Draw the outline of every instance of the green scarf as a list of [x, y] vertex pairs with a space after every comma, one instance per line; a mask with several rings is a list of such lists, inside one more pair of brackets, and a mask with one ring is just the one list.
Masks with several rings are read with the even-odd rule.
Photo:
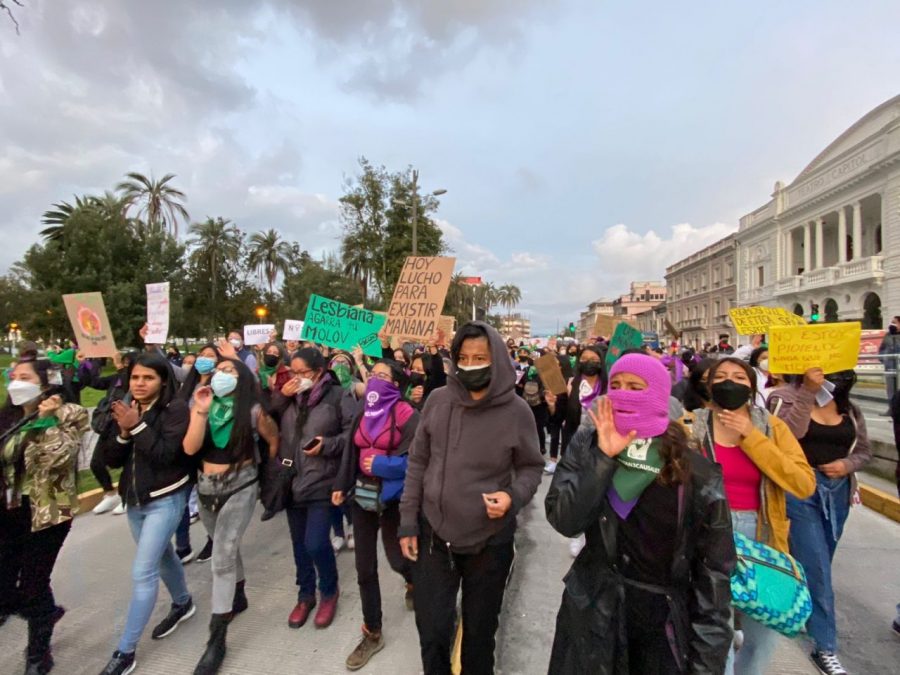
[[224, 449], [228, 444], [234, 424], [234, 413], [235, 399], [230, 396], [222, 398], [214, 397], [209, 412], [209, 423], [212, 439], [215, 446], [220, 449]]
[[616, 458], [618, 466], [613, 476], [613, 485], [620, 498], [626, 502], [637, 498], [658, 476], [664, 462], [659, 453], [661, 442], [657, 437], [652, 439], [638, 439], [634, 441], [621, 453]]
[[260, 383], [263, 389], [269, 389], [268, 379], [277, 372], [279, 366], [269, 367], [261, 362], [258, 367], [259, 377]]
[[54, 415], [42, 418], [37, 418], [23, 425], [20, 431], [25, 432], [33, 430], [44, 430], [58, 426], [60, 420]]
[[570, 364], [573, 369], [576, 367], [577, 360], [577, 356], [568, 356]]
[[331, 368], [337, 377], [341, 385], [345, 390], [349, 389], [352, 383], [352, 374], [350, 368], [347, 364], [338, 362]]

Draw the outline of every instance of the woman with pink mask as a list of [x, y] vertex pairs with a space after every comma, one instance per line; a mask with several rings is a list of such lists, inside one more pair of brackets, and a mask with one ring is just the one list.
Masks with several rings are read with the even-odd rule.
[[731, 524], [720, 468], [691, 450], [683, 426], [668, 419], [671, 377], [658, 359], [639, 354], [626, 354], [609, 371], [609, 391], [588, 414], [595, 425], [580, 427], [558, 467], [545, 503], [549, 523], [566, 537], [585, 531], [587, 543], [565, 579], [565, 589], [558, 617], [549, 672], [558, 675], [589, 673], [722, 673], [733, 635], [730, 625], [730, 573], [736, 561]]

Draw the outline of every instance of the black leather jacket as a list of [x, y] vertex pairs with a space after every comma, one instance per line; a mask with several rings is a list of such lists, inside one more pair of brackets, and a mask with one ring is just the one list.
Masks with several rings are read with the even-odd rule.
[[[570, 538], [584, 532], [588, 543], [565, 578], [565, 589], [549, 670], [554, 675], [629, 674], [622, 603], [625, 596], [624, 581], [618, 569], [617, 532], [619, 519], [605, 497], [618, 463], [600, 452], [593, 429], [583, 428], [577, 432], [557, 468], [545, 504], [548, 520], [557, 531]], [[730, 575], [736, 561], [731, 522], [719, 467], [692, 451], [688, 481], [678, 489], [680, 503], [677, 534], [671, 574], [672, 583], [665, 591], [670, 610], [669, 627], [674, 631], [673, 653], [685, 673], [717, 675], [723, 672], [733, 633], [729, 623], [731, 599]]]

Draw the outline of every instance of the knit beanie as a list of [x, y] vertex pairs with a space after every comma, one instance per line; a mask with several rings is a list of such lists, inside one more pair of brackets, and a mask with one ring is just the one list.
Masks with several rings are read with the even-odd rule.
[[641, 354], [627, 354], [618, 359], [612, 367], [609, 374], [610, 384], [617, 373], [628, 373], [638, 376], [648, 384], [644, 391], [608, 390], [608, 396], [612, 403], [617, 432], [624, 435], [636, 430], [638, 438], [651, 438], [663, 434], [669, 425], [668, 409], [671, 392], [671, 379], [667, 370], [656, 358]]

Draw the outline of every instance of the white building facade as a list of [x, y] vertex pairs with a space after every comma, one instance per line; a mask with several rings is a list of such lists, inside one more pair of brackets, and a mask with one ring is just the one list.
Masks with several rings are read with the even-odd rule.
[[900, 136], [900, 95], [871, 111], [826, 148], [789, 186], [777, 183], [770, 202], [741, 218], [737, 240], [737, 305], [777, 305], [809, 318], [811, 306], [817, 303], [822, 322], [861, 320], [864, 328], [877, 329], [886, 326], [892, 315], [900, 313]]

